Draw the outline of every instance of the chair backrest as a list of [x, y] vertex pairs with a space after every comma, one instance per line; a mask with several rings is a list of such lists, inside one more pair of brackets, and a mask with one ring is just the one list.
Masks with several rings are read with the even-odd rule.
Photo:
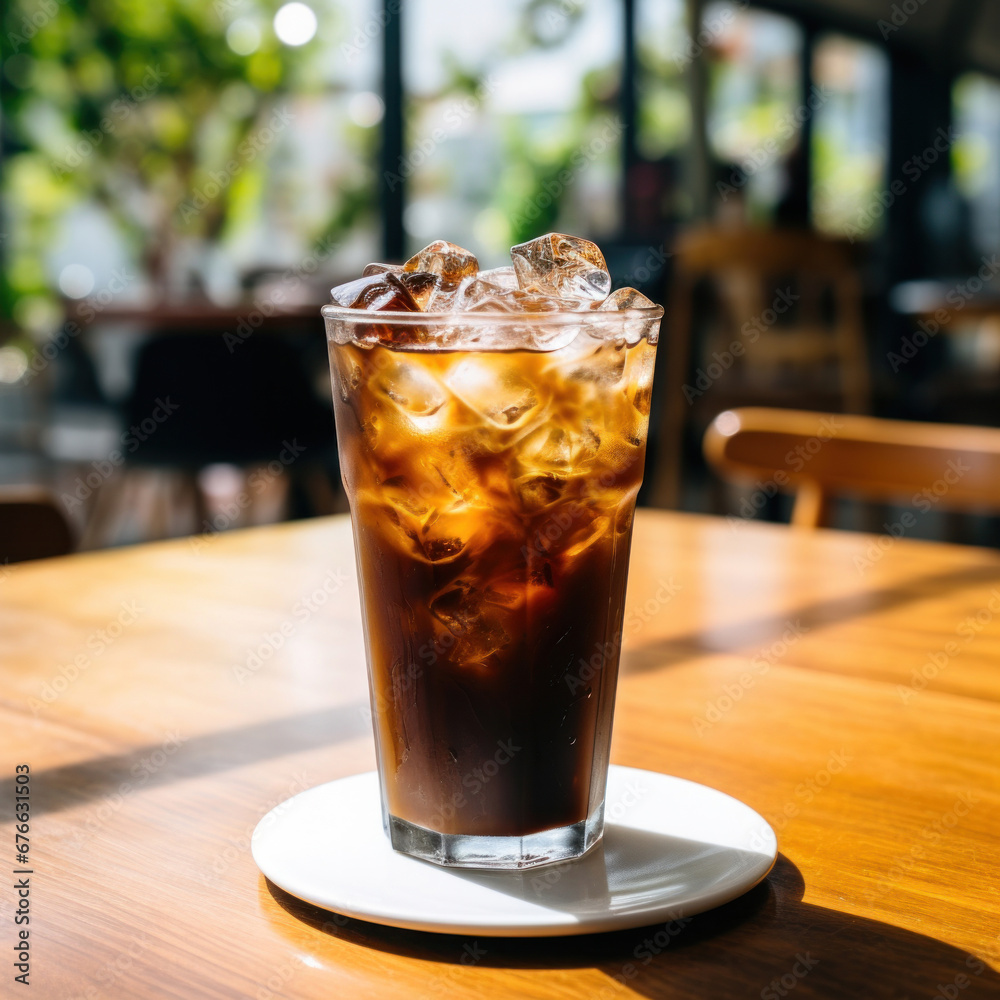
[[826, 359], [836, 361], [842, 407], [849, 412], [868, 413], [870, 389], [862, 320], [861, 281], [849, 247], [804, 230], [732, 230], [701, 226], [684, 232], [676, 243], [676, 270], [679, 293], [689, 294], [696, 282], [710, 277], [729, 318], [728, 329], [721, 332], [723, 344], [740, 339], [738, 332], [753, 324], [755, 344], [742, 359], [766, 368], [775, 362], [810, 367]]
[[730, 269], [746, 269], [762, 275], [782, 275], [809, 273], [831, 280], [843, 276], [855, 276], [856, 269], [850, 252], [843, 244], [824, 239], [806, 230], [727, 229], [708, 226], [698, 226], [687, 230], [678, 237], [675, 248], [676, 266], [693, 275], [703, 276]]
[[17, 562], [68, 554], [74, 547], [73, 535], [65, 515], [47, 491], [32, 487], [2, 487], [0, 491], [0, 564]]
[[807, 526], [821, 526], [827, 518], [829, 500], [838, 495], [851, 495], [873, 500], [896, 501], [920, 509], [963, 510], [1000, 510], [1000, 429], [911, 422], [838, 414], [764, 408], [740, 408], [720, 413], [705, 434], [704, 449], [708, 462], [727, 479], [751, 482], [797, 494], [792, 523]]
[[[758, 230], [697, 226], [682, 233], [676, 241], [670, 307], [664, 323], [663, 346], [667, 371], [652, 481], [652, 503], [675, 507], [679, 501], [685, 426], [694, 420], [702, 429], [711, 413], [728, 406], [758, 404], [807, 405], [812, 398], [824, 400], [820, 405], [860, 414], [870, 411], [870, 378], [863, 319], [862, 286], [856, 262], [849, 247], [803, 230]], [[698, 374], [709, 379], [709, 386], [687, 383], [700, 358], [693, 358], [698, 288], [706, 280], [712, 285], [720, 319], [704, 346], [705, 354], [716, 345], [727, 362], [714, 365], [723, 371], [718, 377], [707, 364]], [[714, 395], [721, 404], [709, 410]]]

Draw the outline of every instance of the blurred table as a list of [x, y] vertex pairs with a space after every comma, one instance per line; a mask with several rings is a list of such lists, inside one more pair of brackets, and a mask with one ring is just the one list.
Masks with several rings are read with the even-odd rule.
[[322, 330], [321, 303], [275, 302], [272, 298], [264, 297], [227, 307], [217, 305], [209, 300], [192, 299], [160, 304], [144, 304], [112, 303], [99, 309], [90, 301], [64, 301], [64, 311], [67, 319], [86, 327], [90, 325], [111, 326], [135, 326], [151, 333], [216, 333], [229, 330], [237, 334], [244, 329], [250, 332], [258, 330], [287, 333], [291, 329]]
[[[374, 767], [350, 528], [344, 517], [85, 555], [0, 570], [0, 707], [5, 819], [10, 819], [15, 765], [31, 765], [31, 983], [39, 997], [136, 998], [659, 997], [696, 998], [983, 997], [1000, 995], [1000, 557], [992, 551], [643, 511], [637, 519], [613, 760], [678, 775], [722, 789], [762, 812], [778, 830], [781, 857], [769, 878], [746, 897], [689, 923], [580, 938], [525, 941], [422, 934], [335, 918], [289, 897], [259, 876], [248, 850], [250, 833], [264, 812], [300, 789]], [[15, 926], [5, 908], [0, 939], [10, 958]], [[14, 869], [14, 835], [7, 826], [3, 862]]]
[[1000, 315], [1000, 293], [989, 284], [993, 277], [992, 272], [985, 282], [976, 273], [970, 277], [947, 280], [917, 280], [900, 283], [890, 290], [890, 304], [898, 314], [922, 317], [935, 317], [940, 326], [945, 329], [953, 327], [958, 320], [981, 319]]

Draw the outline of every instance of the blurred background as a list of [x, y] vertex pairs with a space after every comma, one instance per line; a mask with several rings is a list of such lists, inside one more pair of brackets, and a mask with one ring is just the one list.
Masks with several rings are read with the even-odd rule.
[[[73, 547], [92, 548], [179, 535], [210, 536], [236, 527], [343, 510], [319, 304], [371, 260], [402, 260], [435, 237], [474, 249], [484, 267], [506, 263], [510, 245], [555, 230], [588, 236], [604, 248], [616, 284], [632, 284], [665, 306], [644, 503], [762, 519], [787, 520], [790, 499], [777, 495], [748, 507], [746, 489], [721, 482], [706, 466], [699, 443], [713, 416], [736, 404], [798, 407], [1000, 427], [1000, 5], [980, 0], [737, 0], [486, 0], [460, 5], [439, 0], [163, 0], [10, 0], [3, 15], [0, 269], [0, 486], [14, 496], [52, 495]], [[995, 517], [924, 510], [911, 535], [992, 545], [1000, 540]], [[839, 526], [881, 530], [889, 509], [843, 501], [833, 518]]]

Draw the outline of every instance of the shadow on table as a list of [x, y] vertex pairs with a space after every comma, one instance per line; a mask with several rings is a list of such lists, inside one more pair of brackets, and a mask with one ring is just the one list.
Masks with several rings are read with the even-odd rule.
[[[758, 998], [773, 1000], [793, 993], [794, 1000], [809, 998], [884, 998], [890, 1000], [1000, 996], [1000, 975], [976, 957], [930, 937], [880, 922], [803, 902], [804, 884], [799, 868], [781, 854], [773, 870], [763, 883], [737, 900], [691, 919], [603, 934], [528, 939], [436, 934], [390, 928], [333, 914], [301, 901], [262, 878], [262, 908], [271, 910], [270, 897], [295, 918], [346, 943], [447, 966], [531, 970], [594, 968], [604, 973], [608, 983], [591, 996], [621, 997], [623, 986], [650, 998]], [[426, 984], [416, 977], [408, 986], [412, 996], [438, 991], [448, 972], [428, 973]], [[463, 968], [454, 968], [454, 985], [467, 982]], [[301, 933], [292, 931], [297, 951], [303, 949]], [[287, 922], [275, 920], [278, 929], [288, 933]]]
[[641, 673], [684, 662], [703, 652], [729, 652], [741, 654], [779, 637], [788, 628], [789, 620], [798, 622], [807, 631], [941, 595], [954, 593], [957, 588], [976, 585], [995, 586], [1000, 580], [1000, 566], [978, 566], [913, 578], [904, 584], [873, 590], [859, 590], [851, 594], [784, 609], [780, 613], [714, 625], [710, 629], [702, 625], [692, 632], [669, 636], [644, 644], [638, 642], [627, 647], [623, 655], [622, 675]]
[[[330, 708], [260, 721], [186, 738], [183, 733], [167, 734], [165, 739], [130, 749], [118, 754], [96, 757], [34, 773], [37, 791], [32, 795], [32, 814], [37, 815], [56, 812], [122, 792], [123, 787], [147, 790], [181, 780], [219, 773], [287, 755], [328, 747], [371, 733], [371, 726], [365, 713], [367, 702], [356, 702]], [[15, 783], [12, 777], [0, 781], [0, 797], [5, 801], [13, 801]]]

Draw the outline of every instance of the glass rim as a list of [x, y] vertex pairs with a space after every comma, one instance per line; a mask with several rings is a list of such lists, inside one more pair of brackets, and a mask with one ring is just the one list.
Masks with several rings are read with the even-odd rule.
[[342, 320], [358, 324], [413, 326], [429, 325], [450, 326], [482, 324], [492, 326], [523, 326], [528, 323], [562, 326], [632, 321], [650, 322], [662, 319], [665, 309], [661, 305], [620, 310], [590, 310], [539, 312], [474, 312], [464, 311], [442, 312], [376, 311], [327, 304], [322, 307], [321, 314], [325, 320]]

